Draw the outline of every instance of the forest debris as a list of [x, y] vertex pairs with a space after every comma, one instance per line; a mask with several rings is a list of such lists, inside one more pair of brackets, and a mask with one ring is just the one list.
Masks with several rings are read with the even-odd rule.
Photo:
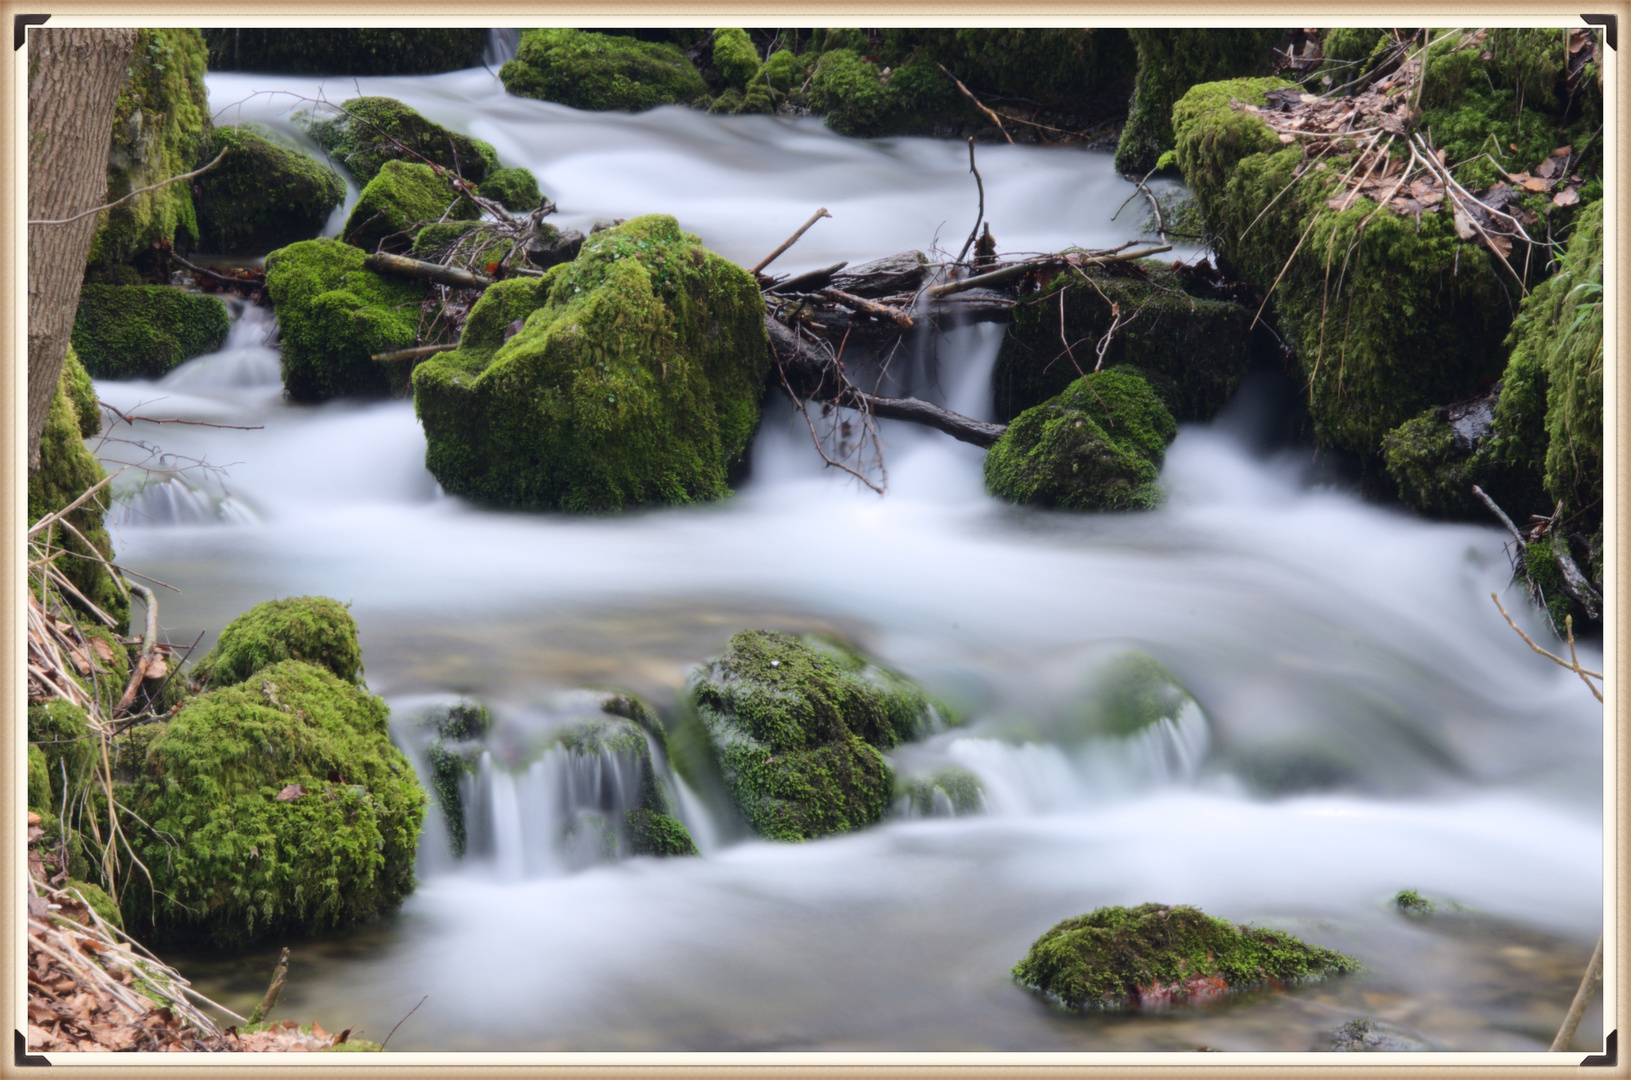
[[749, 273], [758, 277], [763, 269], [796, 243], [799, 238], [820, 219], [833, 217], [826, 208], [822, 207], [817, 210], [805, 223], [786, 240], [750, 270]]
[[377, 252], [368, 256], [363, 266], [371, 271], [433, 282], [455, 288], [466, 289], [484, 289], [494, 283], [494, 278], [459, 268], [382, 252]]

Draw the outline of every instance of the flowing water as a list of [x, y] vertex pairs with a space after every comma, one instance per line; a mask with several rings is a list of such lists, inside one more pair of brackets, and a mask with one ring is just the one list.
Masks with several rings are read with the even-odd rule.
[[[270, 597], [324, 593], [352, 603], [371, 688], [392, 702], [397, 740], [417, 754], [415, 717], [438, 702], [481, 699], [498, 719], [465, 793], [470, 853], [456, 860], [438, 813], [427, 815], [418, 888], [395, 917], [295, 947], [295, 967], [281, 1011], [380, 1038], [427, 993], [392, 1049], [581, 1050], [1305, 1050], [1326, 1048], [1342, 1022], [1368, 1016], [1400, 1033], [1397, 1045], [1460, 1050], [1544, 1050], [1603, 924], [1602, 710], [1575, 678], [1529, 652], [1488, 601], [1510, 576], [1495, 530], [1433, 523], [1363, 502], [1271, 437], [1285, 391], [1270, 374], [1254, 375], [1216, 422], [1181, 429], [1162, 474], [1168, 505], [1142, 515], [1064, 515], [1003, 506], [982, 493], [981, 451], [909, 424], [880, 424], [890, 485], [881, 499], [817, 459], [802, 418], [771, 394], [746, 482], [724, 503], [593, 518], [490, 511], [444, 495], [423, 467], [424, 439], [407, 400], [291, 406], [280, 398], [270, 316], [254, 309], [236, 318], [227, 346], [152, 383], [98, 383], [99, 394], [122, 410], [236, 426], [118, 425], [100, 450], [109, 462], [168, 456], [120, 476], [115, 540], [123, 563], [184, 590], [161, 594], [161, 625], [182, 645]], [[748, 626], [839, 634], [956, 704], [967, 720], [895, 755], [905, 771], [956, 763], [981, 779], [983, 812], [956, 817], [947, 798], [852, 835], [792, 846], [749, 839], [725, 807], [659, 768], [702, 858], [620, 858], [585, 825], [630, 806], [636, 759], [541, 748], [539, 735], [583, 712], [583, 688], [620, 687], [670, 713], [688, 672]], [[568, 226], [662, 210], [728, 258], [750, 265], [821, 205], [833, 212], [783, 259], [786, 270], [961, 242], [973, 202], [964, 146], [928, 140], [845, 141], [810, 121], [715, 117], [680, 109], [602, 116], [505, 96], [487, 70], [431, 77], [358, 79], [361, 92], [393, 95], [533, 170]], [[1039, 933], [1096, 906], [1154, 900], [1289, 930], [1360, 958], [1364, 974], [1144, 1014], [1067, 1015], [1014, 985], [1007, 972]], [[1137, 223], [1109, 218], [1131, 189], [1098, 151], [981, 145], [987, 216], [1005, 252], [1109, 245], [1136, 237]], [[1070, 727], [1104, 658], [1133, 648], [1153, 654], [1196, 699], [1179, 717], [1127, 740], [1088, 739]], [[911, 392], [984, 417], [1002, 326], [976, 324], [920, 347], [900, 377]], [[316, 80], [212, 74], [217, 123], [256, 120], [300, 138], [290, 111], [320, 93]], [[243, 1011], [259, 998], [278, 943], [243, 954], [176, 957], [202, 988]], [[1426, 921], [1401, 917], [1389, 901], [1403, 887], [1462, 906]], [[345, 78], [320, 91], [336, 101], [356, 92]], [[1595, 1008], [1579, 1045], [1598, 1043]]]

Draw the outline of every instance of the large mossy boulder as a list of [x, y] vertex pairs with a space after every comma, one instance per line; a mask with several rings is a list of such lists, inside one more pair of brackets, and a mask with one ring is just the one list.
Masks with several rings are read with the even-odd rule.
[[482, 28], [278, 28], [213, 28], [204, 30], [210, 70], [262, 72], [275, 74], [396, 75], [432, 74], [480, 66], [489, 32]]
[[1285, 33], [1279, 28], [1224, 29], [1220, 28], [1143, 28], [1127, 30], [1137, 51], [1137, 76], [1127, 117], [1113, 163], [1118, 172], [1140, 176], [1154, 169], [1162, 154], [1175, 148], [1172, 112], [1174, 104], [1195, 84], [1268, 74], [1273, 57], [1270, 51]]
[[1115, 368], [1079, 377], [1059, 395], [1021, 413], [987, 454], [983, 470], [988, 493], [1011, 502], [1062, 509], [1116, 511], [1155, 508], [1164, 498], [1157, 479], [1167, 446], [1176, 435], [1176, 421], [1144, 377], [1127, 368]]
[[300, 151], [272, 141], [265, 133], [245, 128], [219, 128], [212, 132], [206, 154], [208, 161], [225, 152], [221, 161], [195, 182], [199, 248], [205, 251], [226, 255], [259, 255], [297, 241], [314, 238], [322, 231], [332, 210], [345, 199], [345, 184], [333, 170]]
[[[1232, 395], [1252, 359], [1252, 311], [1237, 302], [1192, 296], [1190, 279], [1151, 259], [1116, 272], [1094, 267], [1083, 268], [1091, 283], [1072, 273], [1050, 285], [1048, 301], [1016, 306], [992, 376], [997, 419], [1005, 421], [1053, 397], [1099, 361], [1094, 349], [1116, 320], [1111, 304], [1119, 305], [1121, 320], [1102, 359], [1105, 369], [1125, 367], [1142, 374], [1178, 421], [1209, 421]], [[1065, 341], [1071, 342], [1071, 355], [1066, 354]]]
[[713, 33], [711, 45], [712, 62], [726, 86], [743, 91], [761, 68], [761, 61], [756, 48], [747, 32], [740, 28], [716, 28]]
[[557, 102], [582, 110], [640, 112], [666, 104], [689, 104], [707, 97], [707, 84], [681, 48], [665, 42], [644, 41], [631, 37], [567, 28], [524, 29], [515, 58], [505, 63], [499, 73], [506, 90], [513, 95]]
[[397, 99], [375, 96], [351, 98], [341, 103], [338, 115], [308, 123], [308, 133], [333, 159], [345, 167], [360, 185], [366, 185], [377, 176], [386, 162], [396, 160], [418, 163], [432, 162], [478, 185], [499, 168], [496, 152], [490, 144], [453, 131], [431, 121]]
[[[90, 380], [71, 345], [67, 351], [56, 394], [47, 413], [40, 440], [40, 464], [27, 478], [27, 520], [30, 525], [67, 507], [108, 475], [83, 440], [100, 430], [100, 412]], [[112, 560], [114, 551], [103, 519], [111, 503], [106, 485], [65, 517], [73, 532], [56, 524], [41, 537], [53, 552], [61, 552], [55, 562], [81, 595], [121, 624], [129, 615], [129, 600], [100, 559]]]
[[827, 126], [843, 135], [862, 137], [939, 133], [948, 134], [970, 121], [974, 108], [936, 65], [926, 59], [909, 61], [885, 76], [884, 67], [851, 48], [823, 52], [810, 77], [809, 105], [813, 111], [824, 115]]
[[199, 29], [167, 28], [140, 28], [129, 72], [117, 99], [108, 152], [106, 202], [112, 202], [143, 188], [152, 188], [100, 214], [87, 262], [95, 268], [126, 264], [149, 251], [155, 242], [169, 242], [185, 250], [197, 244], [198, 226], [189, 183], [162, 183], [204, 164], [202, 153], [210, 130], [208, 95], [204, 82], [206, 49]]
[[167, 286], [84, 284], [82, 288], [71, 339], [85, 370], [94, 378], [117, 380], [158, 378], [188, 359], [218, 350], [225, 341], [231, 322], [222, 299]]
[[437, 355], [418, 366], [413, 379], [416, 408], [427, 435], [426, 466], [447, 491], [498, 504], [598, 513], [641, 504], [690, 502], [717, 498], [727, 493], [727, 474], [746, 452], [757, 422], [769, 361], [763, 306], [756, 283], [739, 267], [707, 251], [671, 217], [654, 214], [590, 236], [573, 262], [554, 267], [541, 279], [507, 280], [487, 289], [467, 319], [459, 350]]
[[347, 683], [359, 682], [362, 669], [356, 622], [344, 604], [324, 596], [303, 596], [261, 602], [224, 626], [212, 650], [193, 667], [193, 678], [208, 689], [240, 683], [265, 666], [293, 659], [322, 667]]
[[485, 180], [476, 187], [478, 196], [498, 202], [509, 210], [518, 213], [527, 213], [539, 207], [542, 197], [537, 181], [533, 173], [525, 168], [502, 168], [492, 171]]
[[851, 831], [876, 822], [886, 813], [894, 793], [894, 774], [880, 751], [925, 734], [933, 724], [935, 712], [921, 690], [844, 650], [815, 648], [792, 634], [750, 629], [734, 635], [723, 655], [693, 675], [690, 693], [731, 797], [754, 832], [769, 839], [796, 841]]
[[427, 165], [393, 159], [385, 163], [364, 188], [341, 230], [341, 239], [369, 253], [379, 250], [401, 251], [410, 247], [417, 232], [424, 225], [445, 220], [477, 220], [481, 215], [480, 208], [454, 188], [450, 180]]
[[1201, 999], [1252, 986], [1310, 981], [1360, 969], [1356, 960], [1335, 951], [1307, 944], [1286, 932], [1233, 924], [1204, 915], [1198, 908], [1147, 903], [1133, 908], [1110, 906], [1061, 922], [1037, 939], [1013, 971], [1016, 981], [1072, 1009], [1147, 1007]]
[[372, 355], [410, 347], [417, 342], [421, 303], [427, 287], [411, 280], [378, 275], [364, 268], [366, 253], [357, 247], [327, 238], [298, 242], [266, 256], [266, 287], [278, 314], [281, 344], [281, 365], [286, 395], [298, 402], [317, 402], [336, 396], [384, 394], [393, 388], [391, 366], [372, 361]]
[[120, 897], [127, 925], [140, 927], [147, 940], [234, 945], [273, 935], [308, 934], [360, 923], [395, 908], [414, 886], [413, 866], [426, 798], [407, 760], [388, 740], [386, 705], [367, 691], [315, 665], [291, 659], [261, 669], [245, 682], [211, 691], [187, 702], [151, 739], [139, 773], [123, 787], [122, 802], [149, 826], [126, 829], [152, 876], [152, 886], [132, 885]]

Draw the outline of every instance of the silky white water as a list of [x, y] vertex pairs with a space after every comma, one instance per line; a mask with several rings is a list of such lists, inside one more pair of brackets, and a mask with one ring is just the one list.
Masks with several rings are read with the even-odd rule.
[[[161, 596], [161, 626], [181, 645], [271, 597], [323, 593], [352, 603], [371, 689], [391, 701], [400, 726], [426, 699], [481, 699], [499, 716], [494, 746], [564, 690], [617, 686], [669, 711], [688, 672], [745, 627], [838, 632], [957, 705], [967, 721], [895, 754], [901, 768], [955, 763], [982, 779], [985, 814], [891, 819], [864, 832], [790, 847], [747, 839], [723, 809], [666, 776], [702, 858], [608, 860], [558, 842], [565, 816], [618, 805], [621, 763], [574, 760], [559, 749], [505, 764], [494, 752], [470, 784], [472, 854], [455, 861], [431, 810], [417, 890], [397, 917], [317, 942], [299, 942], [283, 1010], [379, 1038], [426, 993], [392, 1049], [1316, 1049], [1346, 1020], [1375, 1015], [1442, 1049], [1545, 1049], [1602, 924], [1602, 710], [1576, 678], [1529, 652], [1488, 600], [1495, 590], [1535, 634], [1494, 529], [1425, 522], [1320, 481], [1305, 452], [1261, 450], [1274, 376], [1255, 374], [1216, 422], [1182, 428], [1162, 472], [1168, 505], [1137, 516], [1060, 514], [1004, 506], [983, 494], [980, 450], [900, 422], [880, 424], [889, 482], [882, 498], [819, 462], [802, 419], [771, 394], [745, 483], [724, 503], [593, 518], [486, 510], [444, 495], [423, 467], [424, 439], [408, 401], [285, 404], [264, 312], [237, 319], [227, 346], [154, 382], [97, 384], [117, 409], [254, 429], [119, 423], [108, 435], [164, 448], [164, 468], [121, 476], [114, 536], [122, 564], [182, 588]], [[436, 77], [357, 80], [363, 93], [392, 95], [533, 170], [567, 226], [666, 211], [718, 252], [750, 266], [821, 205], [833, 212], [782, 259], [786, 270], [960, 243], [972, 220], [973, 188], [962, 143], [841, 140], [812, 121], [715, 117], [680, 109], [610, 116], [511, 98], [481, 69]], [[1360, 958], [1368, 973], [1164, 1014], [1069, 1017], [1014, 986], [1007, 973], [1035, 937], [1059, 920], [1107, 904], [1154, 900], [1287, 929]], [[980, 145], [988, 217], [1004, 251], [1111, 245], [1137, 236], [1138, 220], [1108, 220], [1132, 189], [1097, 151]], [[1067, 728], [1096, 663], [1127, 648], [1148, 651], [1172, 669], [1197, 702], [1176, 721], [1127, 741], [1083, 740]], [[910, 375], [913, 393], [988, 417], [990, 373], [1004, 328], [983, 324], [954, 331]], [[316, 80], [211, 74], [216, 123], [256, 120], [291, 133], [289, 91], [316, 98]], [[184, 957], [182, 968], [233, 1002], [258, 1000], [276, 946], [243, 957]], [[1403, 919], [1388, 902], [1403, 887], [1466, 906], [1437, 924]], [[107, 440], [106, 461], [145, 461], [145, 447]], [[323, 88], [332, 101], [357, 93], [349, 77]]]

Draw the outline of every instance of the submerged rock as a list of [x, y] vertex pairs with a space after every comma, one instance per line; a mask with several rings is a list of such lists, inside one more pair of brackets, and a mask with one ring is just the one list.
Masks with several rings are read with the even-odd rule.
[[1128, 652], [1116, 656], [1095, 673], [1093, 682], [1094, 694], [1082, 705], [1073, 719], [1083, 732], [1099, 736], [1122, 737], [1137, 734], [1164, 720], [1176, 722], [1187, 707], [1194, 705], [1194, 699], [1165, 665], [1146, 653]]
[[359, 683], [362, 670], [357, 625], [344, 604], [323, 596], [305, 596], [261, 602], [223, 627], [214, 648], [194, 666], [194, 679], [207, 688], [216, 688], [240, 683], [264, 667], [287, 660], [299, 660], [322, 667], [347, 683]]
[[984, 466], [986, 488], [991, 494], [1012, 502], [1064, 509], [1112, 511], [1155, 508], [1164, 498], [1157, 480], [1166, 447], [1176, 435], [1176, 422], [1143, 377], [1125, 368], [1092, 373], [1076, 380], [1056, 397], [1021, 413], [987, 454]]
[[1435, 1048], [1417, 1035], [1392, 1024], [1366, 1017], [1348, 1021], [1338, 1028], [1328, 1049], [1340, 1052], [1417, 1052], [1431, 1050]]
[[499, 74], [509, 94], [557, 102], [583, 110], [641, 112], [665, 104], [688, 104], [707, 97], [707, 84], [684, 52], [674, 44], [638, 40], [631, 37], [565, 28], [524, 29], [515, 58], [505, 63]]
[[1111, 906], [1060, 923], [1036, 940], [1013, 971], [1016, 981], [1073, 1009], [1147, 1007], [1202, 1000], [1260, 984], [1301, 982], [1358, 970], [1358, 962], [1335, 951], [1307, 944], [1285, 932], [1248, 926], [1240, 927], [1205, 915], [1198, 908], [1147, 903], [1134, 908]]
[[445, 220], [475, 220], [481, 217], [480, 208], [454, 188], [449, 180], [437, 175], [429, 165], [392, 159], [384, 163], [377, 174], [367, 182], [340, 232], [343, 240], [370, 253], [379, 250], [401, 251], [411, 246], [415, 234], [424, 225]]
[[96, 379], [156, 379], [190, 358], [218, 350], [225, 340], [231, 323], [221, 299], [168, 286], [83, 284], [71, 339], [85, 370]]
[[480, 66], [489, 32], [483, 28], [365, 28], [213, 28], [204, 30], [210, 70], [263, 72], [281, 74], [407, 75], [432, 74]]
[[371, 361], [374, 354], [411, 347], [418, 340], [419, 306], [427, 290], [423, 283], [378, 275], [364, 268], [366, 254], [357, 247], [326, 238], [297, 242], [266, 257], [266, 288], [277, 310], [281, 343], [281, 363], [285, 392], [293, 401], [318, 402], [335, 396], [384, 394], [392, 388], [392, 366]]
[[935, 712], [921, 689], [843, 649], [819, 650], [790, 634], [752, 629], [733, 636], [725, 653], [692, 676], [691, 695], [732, 799], [757, 835], [791, 842], [849, 831], [877, 822], [887, 811], [894, 789], [893, 772], [880, 751], [925, 734], [934, 723]]
[[597, 233], [584, 242], [575, 261], [554, 267], [541, 279], [515, 279], [488, 288], [470, 312], [458, 350], [435, 356], [418, 366], [413, 378], [416, 409], [427, 436], [426, 466], [447, 491], [501, 504], [595, 513], [651, 503], [681, 503], [717, 498], [727, 493], [726, 475], [746, 452], [757, 422], [769, 357], [759, 288], [744, 271], [701, 247], [671, 216], [652, 215]]
[[938, 770], [926, 776], [909, 776], [897, 773], [895, 789], [896, 808], [920, 817], [960, 816], [983, 813], [986, 808], [984, 788], [976, 775], [965, 769], [953, 767]]
[[394, 98], [374, 96], [349, 99], [341, 103], [341, 114], [308, 123], [309, 135], [362, 185], [370, 183], [389, 160], [421, 164], [429, 161], [473, 183], [481, 183], [500, 170], [497, 155], [491, 145], [436, 124]]
[[321, 233], [332, 210], [345, 199], [345, 184], [332, 169], [297, 150], [274, 143], [262, 133], [245, 128], [218, 128], [213, 132], [205, 155], [210, 161], [225, 150], [221, 162], [195, 181], [199, 248], [218, 254], [261, 255], [271, 250]]

